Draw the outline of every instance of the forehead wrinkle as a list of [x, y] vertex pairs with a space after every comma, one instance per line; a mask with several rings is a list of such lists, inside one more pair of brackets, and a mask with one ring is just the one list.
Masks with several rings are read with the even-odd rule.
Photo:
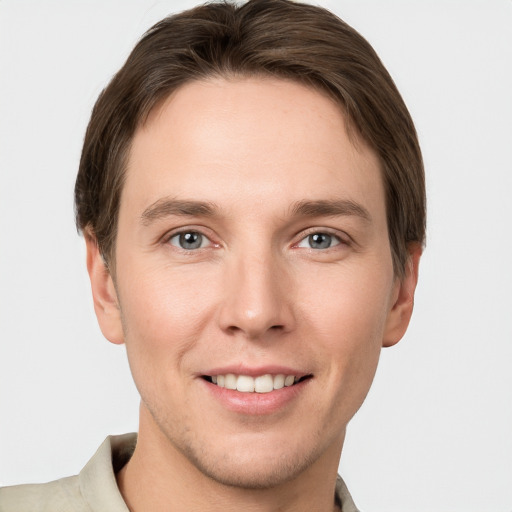
[[213, 203], [203, 201], [189, 200], [181, 200], [170, 198], [160, 198], [144, 210], [140, 217], [143, 224], [147, 225], [156, 220], [170, 216], [193, 216], [212, 217], [218, 213], [218, 207]]
[[302, 216], [313, 217], [328, 216], [332, 217], [337, 216], [357, 216], [369, 224], [372, 219], [370, 213], [364, 206], [354, 201], [347, 199], [335, 199], [331, 200], [297, 201], [292, 207], [291, 212], [293, 216]]

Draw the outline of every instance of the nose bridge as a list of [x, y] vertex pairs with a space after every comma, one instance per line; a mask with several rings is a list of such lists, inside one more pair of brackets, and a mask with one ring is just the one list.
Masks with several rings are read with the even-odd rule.
[[257, 338], [262, 337], [270, 331], [287, 331], [291, 329], [294, 321], [292, 308], [289, 299], [289, 277], [285, 267], [276, 254], [273, 254], [271, 247], [257, 248], [251, 248], [247, 247], [232, 254], [229, 262], [226, 266], [226, 283], [224, 300], [221, 307], [220, 318], [221, 327], [225, 330], [244, 333], [248, 338]]

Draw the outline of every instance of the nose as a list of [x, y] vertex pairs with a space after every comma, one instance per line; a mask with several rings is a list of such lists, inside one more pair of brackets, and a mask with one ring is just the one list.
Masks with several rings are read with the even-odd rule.
[[235, 256], [226, 269], [224, 293], [219, 315], [219, 321], [221, 329], [230, 334], [239, 334], [253, 340], [267, 338], [278, 334], [292, 331], [295, 326], [295, 320], [292, 301], [292, 289], [290, 276], [284, 264], [269, 252], [265, 255], [247, 254]]

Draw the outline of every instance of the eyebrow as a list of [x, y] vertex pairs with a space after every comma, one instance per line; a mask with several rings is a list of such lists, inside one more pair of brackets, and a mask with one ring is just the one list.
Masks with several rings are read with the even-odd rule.
[[[143, 211], [141, 215], [141, 220], [144, 225], [148, 225], [157, 220], [170, 216], [194, 216], [211, 217], [217, 214], [218, 208], [212, 203], [202, 201], [169, 199], [166, 198], [158, 200]], [[300, 201], [294, 204], [291, 210], [292, 216], [320, 217], [321, 216], [357, 216], [367, 222], [371, 222], [371, 217], [367, 209], [361, 205], [351, 200], [343, 199], [338, 200], [328, 200]]]
[[211, 217], [217, 213], [217, 208], [211, 203], [201, 201], [185, 200], [180, 200], [164, 198], [158, 200], [147, 208], [144, 211], [141, 215], [141, 220], [144, 225], [148, 225], [152, 222], [169, 216], [202, 216]]
[[298, 216], [318, 217], [323, 216], [355, 216], [359, 217], [366, 222], [371, 222], [371, 216], [368, 210], [360, 204], [348, 199], [341, 199], [337, 200], [326, 200], [304, 201], [300, 201], [295, 204], [292, 209], [292, 214]]

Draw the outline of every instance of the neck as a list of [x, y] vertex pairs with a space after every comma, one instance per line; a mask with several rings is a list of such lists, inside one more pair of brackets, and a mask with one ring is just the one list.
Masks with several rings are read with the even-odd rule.
[[341, 439], [338, 447], [327, 450], [304, 471], [292, 479], [276, 486], [260, 489], [254, 489], [225, 485], [204, 474], [182, 453], [165, 436], [150, 418], [141, 410], [141, 419], [137, 446], [131, 459], [117, 475], [119, 489], [131, 512], [141, 512], [147, 510], [154, 512], [185, 512], [208, 510], [212, 512], [227, 512], [243, 510], [248, 512], [295, 511], [318, 511], [333, 512], [334, 508], [334, 496], [338, 462], [343, 440]]

